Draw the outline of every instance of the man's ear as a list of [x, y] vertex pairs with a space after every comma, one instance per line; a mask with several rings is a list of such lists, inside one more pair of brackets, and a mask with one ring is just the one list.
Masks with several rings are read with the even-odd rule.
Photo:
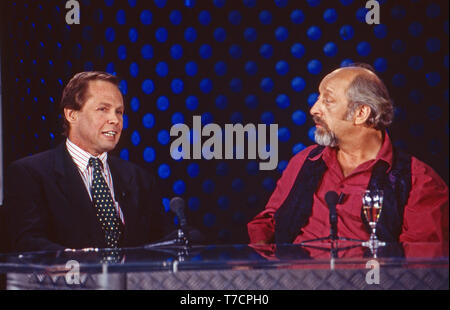
[[364, 125], [370, 116], [371, 112], [371, 108], [367, 105], [360, 105], [362, 106], [358, 107], [354, 115], [354, 119], [355, 125]]
[[76, 110], [71, 109], [67, 108], [64, 108], [64, 112], [65, 118], [70, 124], [72, 124], [77, 121], [78, 115], [78, 111]]

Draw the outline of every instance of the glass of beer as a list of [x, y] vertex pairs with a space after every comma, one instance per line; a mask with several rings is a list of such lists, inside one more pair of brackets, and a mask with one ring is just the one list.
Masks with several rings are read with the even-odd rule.
[[383, 190], [366, 190], [363, 195], [362, 200], [363, 213], [371, 228], [371, 232], [369, 241], [363, 243], [364, 246], [376, 247], [385, 245], [385, 243], [378, 240], [376, 233], [376, 229], [379, 218], [382, 211], [383, 203]]

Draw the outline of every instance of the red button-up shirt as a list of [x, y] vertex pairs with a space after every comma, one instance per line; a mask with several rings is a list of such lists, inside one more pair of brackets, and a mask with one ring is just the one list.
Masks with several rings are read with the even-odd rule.
[[[389, 171], [392, 165], [393, 151], [391, 141], [386, 133], [383, 144], [375, 159], [366, 162], [358, 166], [352, 173], [345, 177], [337, 160], [335, 148], [326, 147], [322, 153], [310, 159], [306, 157], [315, 146], [310, 146], [292, 158], [277, 183], [277, 187], [271, 196], [264, 210], [255, 217], [247, 226], [251, 243], [265, 242], [270, 243], [274, 242], [275, 213], [287, 197], [305, 160], [318, 160], [321, 156], [328, 168], [325, 172], [318, 189], [314, 192], [312, 213], [307, 224], [303, 227], [299, 235], [295, 238], [294, 243], [300, 243], [307, 240], [328, 236], [330, 232], [329, 211], [324, 196], [329, 190], [345, 194], [345, 198], [342, 204], [337, 204], [338, 224], [338, 236], [362, 240], [366, 240], [370, 237], [361, 219], [362, 195], [368, 185], [374, 165], [381, 159], [389, 164]], [[399, 242], [448, 242], [448, 188], [445, 183], [433, 169], [413, 156], [411, 165], [412, 185], [408, 201], [404, 209], [403, 224]]]

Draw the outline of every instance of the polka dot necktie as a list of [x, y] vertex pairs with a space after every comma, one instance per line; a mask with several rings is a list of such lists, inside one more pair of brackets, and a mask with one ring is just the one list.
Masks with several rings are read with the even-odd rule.
[[105, 234], [105, 240], [108, 248], [118, 248], [121, 231], [120, 220], [116, 214], [114, 203], [110, 190], [101, 172], [102, 164], [98, 158], [91, 157], [89, 160], [89, 165], [93, 167], [93, 178], [91, 192], [92, 197], [96, 210], [96, 215], [100, 222], [102, 229]]

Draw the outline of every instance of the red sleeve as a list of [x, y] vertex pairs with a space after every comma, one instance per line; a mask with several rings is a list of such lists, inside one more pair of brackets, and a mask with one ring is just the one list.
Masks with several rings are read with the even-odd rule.
[[304, 162], [307, 156], [316, 145], [313, 145], [300, 152], [291, 159], [277, 183], [276, 189], [272, 194], [264, 210], [251, 220], [247, 225], [248, 232], [251, 244], [258, 243], [273, 243], [274, 239], [274, 230], [275, 225], [274, 220], [274, 215], [277, 210], [282, 204], [287, 197]]
[[402, 231], [400, 238], [400, 242], [433, 242], [448, 243], [449, 219], [448, 209], [449, 205], [449, 194], [447, 185], [432, 168], [412, 156], [411, 170], [412, 176], [412, 186], [408, 202], [405, 207]]

